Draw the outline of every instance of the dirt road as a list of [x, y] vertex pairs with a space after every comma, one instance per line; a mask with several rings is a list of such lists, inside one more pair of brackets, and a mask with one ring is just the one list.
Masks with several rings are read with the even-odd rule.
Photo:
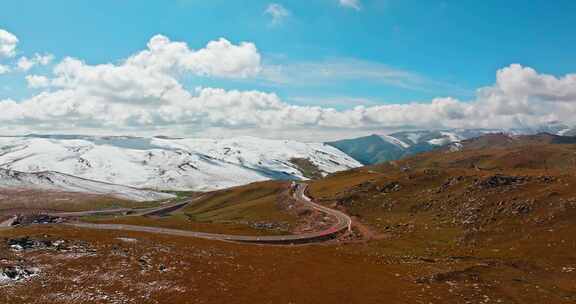
[[197, 198], [190, 199], [183, 202], [179, 202], [165, 205], [158, 207], [152, 208], [142, 209], [120, 208], [116, 209], [96, 210], [92, 211], [70, 212], [48, 213], [47, 215], [58, 217], [78, 217], [98, 215], [129, 214], [135, 216], [153, 216], [160, 215], [172, 212], [179, 209], [202, 197], [195, 197]]
[[269, 244], [287, 244], [308, 243], [322, 241], [335, 238], [340, 233], [351, 229], [352, 219], [347, 215], [339, 211], [331, 209], [315, 203], [306, 195], [307, 185], [303, 184], [294, 183], [293, 197], [305, 204], [336, 219], [336, 223], [328, 229], [322, 231], [297, 235], [271, 236], [248, 236], [234, 235], [218, 234], [171, 229], [155, 227], [109, 224], [75, 223], [66, 224], [72, 226], [91, 229], [114, 230], [145, 232], [207, 239], [239, 242]]

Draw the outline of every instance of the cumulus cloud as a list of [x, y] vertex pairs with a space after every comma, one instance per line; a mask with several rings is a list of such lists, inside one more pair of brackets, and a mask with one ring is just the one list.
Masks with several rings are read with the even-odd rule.
[[0, 65], [0, 75], [7, 73], [11, 71], [11, 68], [9, 66], [5, 65]]
[[13, 130], [32, 132], [65, 132], [151, 134], [163, 134], [183, 136], [221, 136], [255, 134], [273, 137], [290, 137], [302, 140], [318, 140], [371, 130], [412, 128], [513, 128], [538, 125], [553, 121], [560, 121], [571, 124], [576, 124], [576, 73], [560, 77], [538, 73], [533, 69], [519, 65], [512, 65], [497, 71], [494, 85], [479, 89], [474, 99], [465, 101], [447, 97], [419, 103], [375, 105], [361, 105], [345, 111], [323, 106], [292, 105], [271, 92], [227, 90], [218, 88], [199, 88], [188, 91], [178, 79], [183, 74], [218, 77], [252, 77], [260, 72], [260, 57], [255, 46], [249, 43], [235, 45], [223, 39], [209, 43], [207, 47], [196, 51], [190, 50], [185, 43], [173, 42], [163, 36], [156, 36], [149, 41], [148, 48], [116, 64], [90, 65], [78, 59], [66, 58], [56, 65], [51, 76], [28, 75], [27, 80], [30, 87], [46, 89], [31, 98], [22, 101], [6, 100], [0, 101], [0, 130], [3, 134]]
[[339, 0], [339, 4], [343, 7], [351, 8], [357, 10], [361, 10], [361, 5], [360, 0]]
[[276, 26], [282, 24], [285, 19], [291, 15], [290, 11], [280, 4], [274, 3], [268, 5], [265, 11], [265, 14], [269, 15], [271, 18], [271, 25]]
[[19, 70], [23, 71], [27, 71], [34, 67], [34, 66], [39, 65], [45, 66], [51, 63], [54, 58], [55, 57], [51, 54], [46, 54], [42, 55], [37, 53], [31, 58], [25, 57], [27, 56], [20, 57], [16, 64]]
[[261, 69], [261, 57], [256, 47], [253, 43], [243, 42], [238, 45], [234, 45], [229, 41], [223, 38], [218, 40], [209, 42], [205, 48], [196, 51], [189, 48], [186, 43], [180, 42], [173, 42], [168, 37], [161, 35], [156, 35], [147, 43], [149, 48], [127, 59], [123, 66], [146, 70], [153, 73], [174, 73], [181, 72], [204, 76], [212, 76], [228, 78], [245, 78], [257, 75]]
[[[173, 42], [166, 37], [158, 35], [151, 39], [146, 50], [137, 53], [119, 64], [89, 65], [78, 59], [66, 58], [55, 66], [51, 77], [32, 75], [26, 77], [29, 87], [34, 88], [49, 87], [49, 89], [29, 99], [16, 103], [11, 100], [0, 102], [0, 110], [4, 110], [2, 122], [27, 125], [31, 123], [40, 128], [58, 129], [64, 124], [70, 128], [95, 127], [104, 129], [149, 127], [199, 122], [205, 123], [220, 122], [225, 120], [221, 112], [208, 115], [204, 109], [213, 109], [213, 100], [227, 104], [238, 102], [248, 108], [246, 104], [252, 101], [256, 103], [268, 102], [256, 97], [262, 94], [254, 92], [249, 93], [213, 91], [208, 89], [191, 92], [184, 89], [178, 79], [180, 75], [186, 73], [203, 76], [243, 78], [255, 75], [260, 72], [260, 56], [255, 46], [249, 42], [235, 45], [224, 39], [210, 42], [205, 48], [196, 51], [190, 50], [185, 43]], [[230, 120], [224, 125], [231, 126], [246, 123], [246, 118]], [[227, 115], [232, 117], [235, 112], [231, 108]]]
[[5, 58], [14, 57], [16, 53], [16, 48], [19, 41], [17, 37], [13, 34], [5, 30], [1, 29], [0, 30], [0, 58], [4, 57]]

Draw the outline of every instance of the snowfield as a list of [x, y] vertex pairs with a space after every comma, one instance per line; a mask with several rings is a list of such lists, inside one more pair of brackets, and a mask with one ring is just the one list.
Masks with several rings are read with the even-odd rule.
[[99, 182], [76, 177], [56, 172], [45, 172], [27, 173], [4, 169], [0, 169], [0, 188], [25, 188], [29, 189], [85, 193], [107, 195], [123, 199], [134, 201], [155, 201], [169, 199], [175, 197], [174, 195], [152, 191], [142, 190], [120, 185]]
[[299, 180], [306, 179], [304, 170], [291, 162], [292, 159], [306, 159], [324, 175], [361, 166], [361, 164], [336, 148], [320, 143], [303, 143], [294, 141], [268, 140], [251, 137], [242, 137], [230, 139], [185, 139], [118, 137], [72, 136], [63, 135], [49, 136], [31, 135], [22, 137], [0, 137], [0, 168], [26, 172], [54, 171], [92, 180], [141, 188], [169, 190], [186, 190], [203, 191], [219, 189], [270, 179], [286, 179]]

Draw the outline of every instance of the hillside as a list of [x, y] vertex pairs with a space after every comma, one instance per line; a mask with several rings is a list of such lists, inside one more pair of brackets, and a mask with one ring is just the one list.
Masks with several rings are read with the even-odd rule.
[[65, 174], [50, 171], [29, 173], [3, 169], [0, 169], [0, 189], [17, 189], [36, 190], [66, 192], [92, 194], [109, 196], [131, 201], [137, 201], [139, 202], [165, 200], [175, 197], [169, 194], [138, 189], [120, 185], [100, 182], [81, 178]]
[[408, 131], [398, 132], [386, 135], [373, 135], [362, 137], [331, 142], [326, 143], [335, 147], [356, 159], [365, 165], [377, 164], [400, 159], [420, 153], [434, 150], [446, 145], [457, 143], [461, 141], [479, 137], [488, 134], [531, 135], [545, 132], [550, 134], [563, 135], [567, 136], [573, 133], [575, 129], [571, 129], [564, 125], [556, 123], [552, 123], [535, 129], [511, 129], [507, 130], [499, 129], [460, 129]]
[[290, 183], [279, 181], [266, 181], [210, 192], [204, 193], [190, 204], [180, 210], [160, 217], [138, 216], [130, 216], [109, 218], [101, 217], [83, 219], [91, 222], [100, 223], [123, 224], [169, 228], [216, 233], [223, 233], [237, 235], [263, 235], [290, 234], [299, 220], [297, 215], [287, 210], [290, 201], [288, 192], [290, 188]]
[[405, 154], [405, 149], [401, 146], [389, 142], [385, 140], [380, 136], [376, 135], [371, 135], [369, 136], [352, 139], [347, 139], [333, 142], [329, 142], [326, 144], [333, 146], [346, 153], [365, 165], [378, 163], [383, 161], [402, 158]]
[[445, 145], [458, 142], [462, 140], [479, 136], [490, 130], [449, 130], [445, 131], [410, 131], [393, 133], [388, 135], [374, 135], [326, 143], [335, 147], [356, 159], [365, 165], [377, 164], [392, 160], [396, 160], [423, 152], [431, 151]]
[[571, 303], [576, 300], [575, 276], [571, 269], [575, 262], [573, 253], [576, 248], [576, 173], [576, 138], [545, 134], [529, 136], [514, 136], [503, 134], [494, 134], [460, 142], [457, 150], [449, 147], [384, 164], [338, 173], [312, 183], [311, 194], [328, 205], [343, 209], [358, 219], [357, 233], [371, 240], [365, 253], [406, 256], [421, 259], [424, 264], [433, 263], [438, 270], [416, 280], [433, 287], [448, 284], [456, 292], [473, 294], [470, 284], [474, 284], [492, 299], [499, 299], [504, 303]]
[[268, 140], [250, 137], [217, 140], [213, 139], [172, 139], [163, 137], [151, 138], [125, 137], [103, 137], [62, 135], [51, 136], [31, 135], [24, 137], [0, 137], [0, 168], [26, 172], [55, 171], [83, 178], [141, 188], [168, 190], [186, 190], [203, 191], [219, 189], [272, 179], [297, 180], [320, 176], [339, 171], [357, 167], [362, 165], [342, 152], [332, 147], [317, 143], [302, 143], [294, 141]]

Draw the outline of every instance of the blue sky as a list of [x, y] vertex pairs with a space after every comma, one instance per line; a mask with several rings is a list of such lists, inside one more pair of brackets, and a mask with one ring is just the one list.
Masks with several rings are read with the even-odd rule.
[[[254, 43], [262, 57], [263, 66], [283, 66], [281, 80], [268, 76], [240, 79], [184, 75], [180, 80], [189, 89], [199, 86], [275, 93], [289, 104], [335, 107], [339, 110], [350, 109], [360, 104], [368, 105], [403, 104], [416, 101], [425, 103], [437, 97], [451, 97], [467, 102], [476, 98], [476, 89], [494, 84], [496, 71], [515, 63], [558, 77], [576, 71], [575, 1], [533, 1], [367, 0], [357, 0], [358, 9], [341, 5], [338, 0], [278, 0], [274, 1], [244, 0], [173, 0], [153, 1], [131, 0], [80, 0], [38, 1], [20, 0], [3, 3], [0, 12], [0, 28], [16, 35], [19, 40], [15, 61], [20, 56], [32, 56], [36, 53], [54, 55], [55, 59], [47, 66], [35, 68], [34, 74], [49, 74], [53, 66], [68, 56], [81, 59], [87, 64], [117, 63], [144, 49], [150, 38], [157, 34], [165, 35], [173, 41], [183, 41], [193, 49], [200, 49], [210, 41], [223, 37], [236, 44], [245, 41]], [[37, 94], [39, 90], [27, 88], [24, 71], [0, 74], [0, 99], [22, 100]], [[266, 10], [273, 3], [286, 10], [275, 23]], [[10, 64], [8, 59], [0, 60], [0, 64]]]
[[[428, 99], [438, 96], [470, 97], [475, 88], [491, 84], [496, 70], [512, 63], [520, 63], [548, 73], [561, 74], [576, 70], [576, 38], [574, 34], [576, 5], [575, 1], [458, 1], [364, 0], [360, 11], [339, 6], [336, 0], [274, 1], [290, 11], [290, 16], [277, 26], [269, 26], [270, 17], [263, 13], [270, 1], [190, 0], [156, 1], [124, 0], [76, 1], [20, 1], [4, 2], [0, 15], [0, 26], [18, 35], [21, 42], [20, 53], [49, 52], [60, 58], [66, 56], [82, 58], [90, 63], [101, 63], [120, 60], [141, 49], [153, 34], [163, 33], [175, 40], [187, 41], [192, 48], [200, 48], [208, 41], [223, 36], [232, 41], [253, 41], [269, 61], [291, 62], [354, 59], [377, 63], [420, 75], [430, 81], [444, 84], [440, 85], [423, 84], [419, 89], [400, 88], [368, 79], [348, 79], [334, 83], [310, 85], [289, 85], [272, 88], [284, 97], [344, 97], [370, 99], [382, 102], [402, 102]], [[24, 94], [24, 82], [4, 79], [18, 76], [5, 76], [0, 80], [20, 83], [14, 92], [1, 92], [4, 97]], [[226, 83], [225, 87], [240, 88], [272, 89], [262, 84]], [[204, 83], [213, 85], [213, 81], [199, 80]]]

